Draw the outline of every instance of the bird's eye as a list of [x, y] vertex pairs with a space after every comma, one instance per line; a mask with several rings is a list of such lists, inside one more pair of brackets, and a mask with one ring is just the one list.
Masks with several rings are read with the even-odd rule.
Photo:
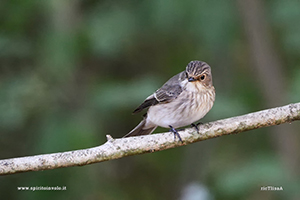
[[201, 75], [200, 78], [200, 80], [204, 80], [206, 77], [206, 75]]

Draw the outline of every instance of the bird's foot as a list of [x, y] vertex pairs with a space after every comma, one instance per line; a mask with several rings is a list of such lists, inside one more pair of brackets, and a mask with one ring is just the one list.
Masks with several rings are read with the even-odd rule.
[[204, 123], [200, 122], [196, 124], [192, 123], [191, 126], [195, 128], [198, 134], [199, 134], [199, 130], [198, 125], [202, 125]]
[[171, 131], [174, 135], [174, 140], [176, 140], [176, 135], [179, 139], [179, 142], [180, 140], [183, 144], [183, 142], [179, 134], [176, 129], [175, 129], [170, 125], [169, 124], [170, 129], [170, 133]]

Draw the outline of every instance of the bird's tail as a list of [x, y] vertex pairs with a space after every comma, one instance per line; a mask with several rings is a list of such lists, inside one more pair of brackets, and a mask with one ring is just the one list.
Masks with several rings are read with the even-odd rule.
[[137, 136], [141, 135], [145, 135], [150, 134], [155, 130], [157, 126], [152, 127], [148, 128], [145, 129], [146, 119], [145, 117], [134, 129], [124, 136], [125, 137]]

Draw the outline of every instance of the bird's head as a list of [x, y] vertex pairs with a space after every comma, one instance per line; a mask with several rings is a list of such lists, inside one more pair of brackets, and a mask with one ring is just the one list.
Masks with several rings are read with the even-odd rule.
[[187, 65], [186, 70], [186, 80], [187, 78], [188, 82], [201, 83], [203, 86], [208, 87], [212, 86], [213, 85], [212, 80], [211, 68], [210, 67], [207, 63], [200, 61], [192, 61]]

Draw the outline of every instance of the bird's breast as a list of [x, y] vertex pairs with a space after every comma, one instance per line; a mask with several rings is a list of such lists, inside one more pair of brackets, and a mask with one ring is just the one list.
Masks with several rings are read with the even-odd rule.
[[204, 92], [193, 92], [188, 90], [184, 90], [177, 98], [167, 103], [163, 103], [155, 105], [150, 107], [148, 111], [147, 120], [151, 123], [163, 127], [168, 128], [170, 124], [175, 128], [186, 126], [190, 124], [203, 118], [212, 107], [214, 102], [215, 96], [214, 89], [212, 90], [208, 90]]

